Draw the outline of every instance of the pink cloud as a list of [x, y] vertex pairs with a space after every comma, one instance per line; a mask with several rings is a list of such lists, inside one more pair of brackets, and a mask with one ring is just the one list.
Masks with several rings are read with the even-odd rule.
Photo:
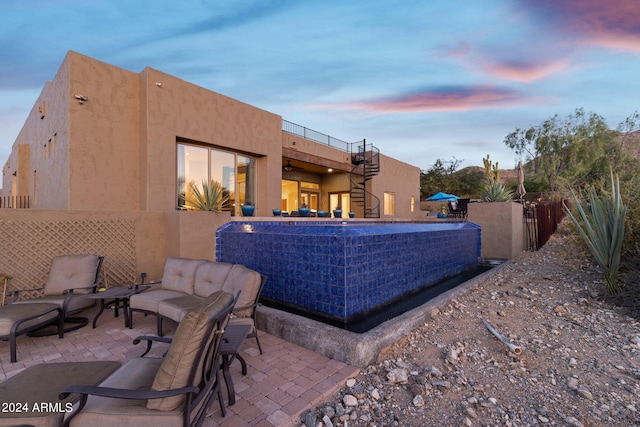
[[614, 49], [640, 52], [640, 2], [635, 0], [521, 0], [525, 7], [538, 13], [543, 20], [558, 30], [572, 33], [579, 36], [578, 41], [589, 44]]
[[569, 61], [565, 59], [550, 61], [546, 63], [540, 63], [525, 61], [508, 61], [498, 62], [487, 60], [481, 60], [479, 66], [486, 72], [494, 76], [501, 78], [527, 83], [544, 78], [568, 68], [569, 66]]
[[347, 104], [346, 107], [356, 109], [383, 113], [406, 112], [442, 111], [458, 111], [488, 109], [522, 104], [526, 102], [530, 103], [531, 99], [516, 91], [494, 87], [484, 86], [464, 86], [460, 87], [446, 87], [414, 92], [397, 96], [362, 102]]

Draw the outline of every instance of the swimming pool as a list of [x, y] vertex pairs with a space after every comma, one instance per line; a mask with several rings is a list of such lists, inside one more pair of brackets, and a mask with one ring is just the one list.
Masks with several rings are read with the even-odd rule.
[[332, 322], [348, 322], [403, 296], [411, 294], [427, 285], [477, 266], [481, 251], [481, 230], [478, 225], [467, 222], [420, 223], [412, 222], [394, 222], [286, 221], [257, 221], [228, 222], [216, 231], [216, 260], [221, 262], [240, 263], [269, 277], [262, 293], [264, 298]]

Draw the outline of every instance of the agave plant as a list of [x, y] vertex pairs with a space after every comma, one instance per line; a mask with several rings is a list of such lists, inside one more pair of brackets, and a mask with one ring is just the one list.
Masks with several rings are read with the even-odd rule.
[[224, 195], [224, 187], [218, 182], [213, 180], [208, 184], [206, 180], [202, 180], [202, 192], [194, 180], [189, 182], [189, 188], [185, 196], [185, 204], [183, 207], [190, 210], [215, 211], [222, 211], [222, 209], [229, 199], [228, 195]]
[[491, 184], [486, 186], [482, 194], [482, 200], [486, 202], [503, 202], [511, 200], [513, 197], [513, 191], [509, 189], [500, 183], [495, 182]]
[[595, 189], [590, 189], [587, 193], [586, 201], [581, 201], [572, 189], [573, 198], [576, 206], [577, 216], [564, 204], [564, 210], [578, 229], [581, 236], [599, 265], [603, 269], [608, 293], [615, 294], [622, 290], [618, 278], [624, 233], [625, 214], [627, 209], [624, 205], [621, 197], [618, 177], [611, 174], [611, 193], [604, 197], [599, 197]]

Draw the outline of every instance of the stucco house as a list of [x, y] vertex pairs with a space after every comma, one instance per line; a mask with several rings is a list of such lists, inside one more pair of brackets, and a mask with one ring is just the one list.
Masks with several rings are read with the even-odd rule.
[[[103, 240], [95, 250], [107, 255], [107, 260], [121, 257], [124, 261], [110, 269], [109, 275], [124, 271], [118, 281], [143, 271], [159, 273], [167, 255], [214, 259], [214, 229], [226, 222], [241, 219], [241, 205], [251, 201], [257, 217], [272, 218], [272, 209], [294, 212], [304, 203], [314, 210], [330, 212], [340, 204], [345, 215], [353, 210], [357, 218], [407, 219], [425, 217], [419, 210], [419, 168], [381, 154], [369, 141], [349, 143], [286, 121], [281, 116], [228, 97], [151, 68], [133, 72], [69, 51], [52, 81], [47, 82], [25, 122], [2, 169], [3, 204], [29, 209], [0, 209], [0, 221], [7, 232], [22, 236], [0, 248], [43, 263], [44, 275], [51, 253], [93, 250], [87, 242], [98, 237]], [[199, 183], [215, 179], [230, 198], [222, 214], [183, 211], [184, 196], [190, 182]], [[44, 225], [36, 231], [24, 221], [54, 224], [59, 228], [88, 226], [77, 233], [76, 240], [59, 240], [68, 231], [50, 232]], [[43, 241], [50, 250], [34, 249], [24, 250], [20, 245], [32, 238]], [[19, 278], [20, 260], [15, 259], [0, 267]], [[99, 236], [89, 236], [96, 227], [103, 230]], [[115, 235], [121, 235], [119, 242], [109, 243]]]
[[354, 211], [358, 217], [412, 217], [419, 211], [419, 169], [381, 154], [376, 164], [365, 171], [374, 175], [365, 183], [369, 196], [367, 208], [362, 204], [357, 182], [362, 180], [362, 155], [377, 155], [376, 148], [362, 142], [347, 143], [286, 121], [282, 117], [150, 68], [137, 74], [70, 51], [53, 80], [47, 83], [25, 123], [3, 168], [3, 188], [6, 196], [29, 196], [29, 207], [37, 209], [131, 211], [168, 211], [180, 208], [186, 183], [211, 179], [222, 183], [231, 198], [228, 208], [232, 217], [240, 214], [239, 206], [248, 201], [253, 203], [259, 216], [269, 216], [274, 208], [293, 212], [303, 203], [316, 210], [330, 211], [336, 204], [342, 204], [345, 212]]

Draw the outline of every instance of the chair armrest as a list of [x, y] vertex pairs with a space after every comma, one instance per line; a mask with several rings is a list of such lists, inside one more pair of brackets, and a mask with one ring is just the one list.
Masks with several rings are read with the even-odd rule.
[[11, 299], [6, 303], [10, 304], [18, 300], [20, 291], [21, 292], [33, 291], [37, 291], [44, 290], [44, 287], [40, 288], [25, 290], [19, 290], [21, 289], [6, 292], [5, 295], [7, 297], [11, 297]]
[[262, 304], [258, 303], [255, 303], [253, 304], [247, 305], [239, 307], [233, 307], [235, 308], [231, 311], [233, 312], [240, 311], [248, 309], [257, 307]]
[[151, 349], [154, 342], [168, 343], [172, 343], [172, 338], [167, 337], [149, 336], [140, 336], [133, 340], [133, 344], [136, 345], [142, 341], [146, 341], [147, 343], [146, 349], [144, 353], [139, 357], [144, 357]]
[[80, 394], [80, 402], [76, 404], [71, 412], [66, 415], [63, 426], [68, 427], [71, 421], [85, 406], [89, 395], [126, 399], [151, 399], [175, 396], [180, 394], [195, 393], [199, 391], [198, 387], [194, 386], [171, 390], [162, 391], [152, 390], [133, 390], [112, 388], [96, 386], [89, 386], [76, 385], [65, 388], [58, 396], [60, 400], [66, 399], [70, 394], [75, 393]]
[[112, 388], [96, 386], [76, 385], [65, 388], [59, 395], [60, 400], [67, 398], [72, 393], [77, 393], [83, 395], [90, 395], [115, 398], [128, 399], [151, 399], [171, 397], [176, 395], [199, 392], [199, 388], [195, 386], [185, 387], [177, 389], [167, 390], [139, 390]]
[[74, 293], [74, 291], [81, 290], [93, 290], [95, 293], [95, 289], [102, 283], [100, 281], [89, 286], [83, 287], [71, 288], [63, 290], [62, 294], [65, 295]]

